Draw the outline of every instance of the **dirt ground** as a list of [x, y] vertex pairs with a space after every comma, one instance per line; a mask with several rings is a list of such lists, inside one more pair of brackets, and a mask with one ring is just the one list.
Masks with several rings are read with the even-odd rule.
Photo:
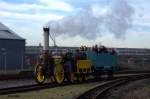
[[23, 93], [12, 94], [8, 95], [4, 95], [0, 96], [0, 99], [75, 99], [80, 95], [86, 91], [95, 87], [101, 84], [103, 84], [103, 82], [94, 82], [96, 83], [82, 84], [72, 85], [59, 87], [55, 88], [46, 89], [38, 91], [35, 91]]
[[133, 82], [124, 86], [120, 87], [110, 91], [110, 93], [108, 93], [107, 97], [104, 97], [104, 99], [150, 99], [150, 79], [144, 79], [146, 80], [141, 80]]

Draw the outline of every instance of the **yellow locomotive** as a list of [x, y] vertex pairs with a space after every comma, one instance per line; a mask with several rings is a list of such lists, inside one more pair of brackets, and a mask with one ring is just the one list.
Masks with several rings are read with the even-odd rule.
[[83, 58], [79, 55], [82, 55], [82, 53], [78, 53], [78, 56], [74, 54], [75, 55], [70, 56], [67, 54], [72, 54], [68, 52], [63, 55], [62, 54], [52, 55], [53, 56], [44, 54], [43, 59], [45, 56], [46, 60], [42, 59], [36, 67], [35, 70], [35, 78], [37, 83], [42, 84], [45, 80], [46, 78], [50, 78], [54, 80], [56, 82], [60, 84], [63, 83], [63, 82], [65, 78], [69, 81], [73, 83], [76, 78], [79, 81], [86, 80], [88, 74], [91, 73], [91, 69], [92, 65], [91, 61], [85, 58]]
[[57, 50], [53, 55], [53, 52], [49, 52], [49, 28], [43, 28], [44, 32], [44, 52], [41, 56], [37, 65], [34, 72], [35, 76], [35, 78], [36, 82], [40, 84], [44, 83], [44, 82], [47, 78], [51, 78], [54, 81], [60, 84], [63, 83], [64, 79], [66, 78], [71, 82], [73, 82], [75, 78], [80, 81], [84, 79], [85, 80], [88, 73], [91, 73], [91, 68], [92, 64], [90, 60], [86, 59], [86, 53], [82, 53], [77, 50], [76, 53], [66, 52], [65, 54], [59, 53], [57, 53]]

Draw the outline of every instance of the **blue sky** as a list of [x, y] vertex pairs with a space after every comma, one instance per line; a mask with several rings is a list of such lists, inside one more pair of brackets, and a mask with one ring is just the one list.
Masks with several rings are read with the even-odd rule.
[[[59, 20], [67, 16], [70, 16], [77, 13], [83, 8], [87, 6], [90, 6], [96, 9], [97, 13], [95, 14], [102, 14], [109, 10], [109, 5], [115, 0], [0, 0], [0, 22], [1, 22], [6, 25], [14, 31], [21, 36], [26, 39], [27, 45], [38, 45], [38, 44], [43, 42], [43, 34], [42, 27], [48, 22], [52, 20]], [[96, 43], [101, 43], [107, 46], [116, 47], [133, 47], [150, 48], [150, 15], [149, 10], [150, 12], [150, 5], [149, 7], [150, 1], [148, 0], [126, 0], [129, 5], [133, 8], [134, 12], [132, 16], [132, 24], [125, 33], [123, 38], [116, 38], [113, 33], [107, 33], [107, 30], [102, 30], [102, 35], [99, 35], [95, 38], [90, 40], [83, 37], [79, 35], [72, 37], [61, 35], [57, 37], [56, 38], [57, 45], [64, 46], [79, 46], [83, 44], [86, 45], [91, 46]], [[50, 44], [52, 45], [52, 43], [50, 40]]]

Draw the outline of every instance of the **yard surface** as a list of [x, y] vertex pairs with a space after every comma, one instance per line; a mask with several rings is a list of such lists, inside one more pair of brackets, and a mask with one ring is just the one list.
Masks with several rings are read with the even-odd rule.
[[143, 79], [145, 80], [134, 81], [136, 82], [131, 82], [131, 83], [121, 87], [115, 89], [110, 91], [110, 93], [108, 93], [107, 97], [104, 97], [104, 99], [150, 99], [150, 79]]
[[138, 88], [137, 90], [130, 91], [127, 95], [128, 96], [121, 98], [124, 99], [150, 99], [150, 85], [148, 85], [142, 88]]
[[94, 82], [96, 83], [82, 84], [72, 85], [59, 87], [47, 89], [36, 91], [29, 92], [23, 93], [19, 93], [7, 95], [4, 95], [0, 96], [0, 99], [74, 99], [76, 98], [83, 93], [88, 90], [97, 86], [101, 84], [103, 84], [103, 82], [99, 83], [101, 82]]

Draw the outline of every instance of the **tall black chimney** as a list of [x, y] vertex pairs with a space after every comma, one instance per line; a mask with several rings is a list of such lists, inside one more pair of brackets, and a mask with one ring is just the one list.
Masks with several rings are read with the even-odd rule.
[[44, 34], [44, 45], [43, 49], [45, 52], [49, 52], [49, 27], [45, 27], [43, 28]]

